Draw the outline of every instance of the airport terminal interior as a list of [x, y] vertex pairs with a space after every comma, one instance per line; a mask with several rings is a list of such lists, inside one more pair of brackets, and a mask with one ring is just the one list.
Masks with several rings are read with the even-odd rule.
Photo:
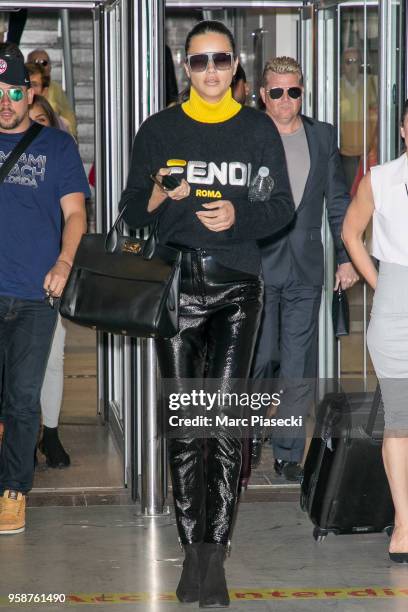
[[[246, 104], [258, 108], [262, 69], [268, 58], [285, 55], [298, 59], [304, 74], [303, 114], [334, 124], [349, 191], [354, 195], [361, 179], [369, 167], [395, 158], [403, 151], [398, 122], [407, 94], [407, 0], [314, 1], [230, 0], [110, 0], [0, 1], [0, 36], [7, 37], [7, 21], [13, 12], [28, 10], [20, 47], [25, 57], [36, 48], [46, 49], [52, 64], [52, 79], [61, 82], [75, 108], [79, 149], [87, 174], [94, 168], [95, 178], [87, 208], [89, 232], [105, 232], [116, 217], [120, 194], [126, 182], [132, 140], [141, 122], [149, 115], [176, 101], [187, 84], [184, 68], [184, 41], [189, 30], [202, 18], [223, 21], [235, 34], [240, 62], [245, 71], [249, 88]], [[26, 532], [0, 539], [0, 608], [19, 607], [47, 610], [74, 609], [177, 611], [199, 609], [197, 604], [179, 604], [174, 593], [184, 558], [178, 542], [166, 456], [166, 442], [160, 435], [158, 369], [153, 341], [110, 335], [66, 321], [63, 400], [58, 432], [71, 461], [69, 468], [52, 469], [38, 449], [34, 486], [28, 498]], [[313, 533], [313, 524], [300, 506], [300, 485], [276, 475], [270, 439], [264, 439], [261, 459], [241, 492], [230, 555], [225, 563], [232, 609], [248, 612], [329, 610], [405, 612], [408, 608], [408, 568], [389, 562], [387, 533], [329, 534], [318, 542]], [[331, 314], [335, 264], [333, 243], [325, 213], [322, 232], [325, 261], [325, 277], [319, 323], [317, 405], [333, 382], [357, 384], [362, 391], [372, 391], [377, 383], [366, 345], [366, 335], [372, 301], [372, 290], [361, 280], [349, 291], [350, 333], [339, 339], [334, 337]], [[52, 594], [48, 602], [11, 599], [9, 594]], [[313, 431], [313, 409], [308, 424], [309, 438]], [[370, 245], [370, 227], [364, 239]]]

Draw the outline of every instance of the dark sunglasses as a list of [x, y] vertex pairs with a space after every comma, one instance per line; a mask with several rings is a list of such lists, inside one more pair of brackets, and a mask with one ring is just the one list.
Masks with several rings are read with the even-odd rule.
[[356, 58], [349, 58], [345, 59], [345, 65], [350, 65], [358, 62], [358, 59]]
[[268, 92], [270, 98], [275, 100], [279, 99], [283, 96], [285, 89], [289, 96], [294, 99], [298, 99], [302, 94], [302, 89], [299, 87], [292, 87], [286, 88], [277, 87], [271, 88]]
[[49, 62], [50, 64], [49, 60], [42, 59], [38, 59], [33, 63], [39, 64], [44, 67], [48, 66]]
[[12, 88], [5, 90], [4, 90], [0, 88], [0, 101], [3, 99], [6, 94], [10, 101], [14, 102], [18, 102], [22, 100], [24, 97], [24, 91], [20, 88]]
[[204, 72], [208, 67], [209, 61], [211, 60], [216, 70], [228, 70], [232, 68], [234, 56], [232, 52], [209, 52], [205, 53], [187, 55], [187, 62], [192, 72]]

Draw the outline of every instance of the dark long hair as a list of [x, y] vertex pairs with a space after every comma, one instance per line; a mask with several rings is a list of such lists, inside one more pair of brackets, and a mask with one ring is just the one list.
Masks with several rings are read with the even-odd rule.
[[[209, 33], [215, 33], [223, 35], [227, 37], [235, 58], [236, 56], [236, 47], [234, 38], [232, 32], [221, 22], [213, 20], [199, 21], [187, 34], [185, 45], [185, 54], [188, 55], [188, 54], [193, 37]], [[191, 85], [190, 84], [180, 93], [179, 100], [180, 104], [189, 98]]]
[[59, 125], [57, 116], [47, 99], [43, 96], [37, 94], [34, 95], [32, 104], [30, 105], [30, 109], [37, 105], [41, 107], [44, 113], [47, 117], [50, 123], [51, 127], [60, 129], [60, 125]]
[[234, 54], [234, 58], [236, 55], [236, 48], [235, 41], [233, 35], [229, 29], [221, 22], [213, 20], [206, 20], [198, 23], [191, 29], [187, 36], [185, 44], [185, 51], [186, 55], [188, 54], [192, 38], [195, 36], [210, 33], [217, 33], [226, 36], [230, 42], [231, 48]]

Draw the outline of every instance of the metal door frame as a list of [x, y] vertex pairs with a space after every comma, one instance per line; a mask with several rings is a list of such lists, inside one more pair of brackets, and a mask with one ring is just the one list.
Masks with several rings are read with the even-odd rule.
[[52, 8], [59, 9], [93, 9], [104, 4], [108, 4], [115, 0], [43, 0], [39, 1], [31, 0], [21, 0], [18, 2], [11, 0], [1, 0], [1, 10], [8, 8], [13, 9], [29, 8], [46, 9]]
[[[119, 136], [121, 166], [120, 189], [124, 189], [129, 169], [131, 145], [134, 136], [139, 126], [146, 117], [162, 108], [164, 64], [164, 21], [162, 0], [141, 0], [135, 3], [130, 0], [116, 0], [95, 8], [95, 41], [99, 41], [95, 50], [98, 54], [95, 81], [99, 94], [99, 102], [97, 106], [96, 145], [100, 155], [96, 169], [98, 206], [97, 232], [107, 231], [116, 215], [118, 202], [109, 202], [110, 184], [110, 134], [116, 132]], [[150, 482], [142, 484], [142, 472], [147, 473], [153, 460], [155, 474], [159, 468], [154, 462], [155, 455], [151, 451], [155, 444], [145, 424], [153, 425], [151, 416], [155, 413], [156, 405], [152, 406], [151, 381], [156, 377], [150, 367], [152, 362], [145, 358], [152, 346], [145, 347], [145, 343], [128, 338], [121, 338], [119, 347], [113, 348], [108, 334], [99, 334], [98, 353], [98, 390], [100, 410], [109, 418], [123, 451], [124, 459], [124, 481], [131, 489], [133, 499], [140, 497], [144, 500], [149, 500]], [[119, 26], [121, 39], [120, 126], [115, 125], [105, 100], [104, 91], [109, 91], [109, 40], [106, 14], [115, 8], [121, 17]], [[120, 412], [123, 416], [123, 422], [119, 424], [109, 398], [109, 391], [118, 388], [119, 397], [111, 397], [112, 402], [120, 403]], [[109, 366], [115, 358], [112, 352], [116, 352], [116, 361], [122, 364], [121, 371], [111, 370]]]
[[202, 0], [165, 0], [165, 4], [166, 8], [194, 8], [199, 10], [206, 9], [221, 9], [250, 8], [301, 8], [313, 2], [305, 2], [297, 0], [289, 0], [285, 1], [277, 0], [205, 0], [204, 5]]
[[[392, 26], [391, 13], [394, 0], [363, 0], [357, 1], [321, 0], [315, 2], [316, 10], [337, 9], [336, 14], [337, 46], [339, 48], [340, 33], [339, 24], [342, 9], [356, 7], [366, 8], [374, 6], [378, 6], [379, 26], [378, 36], [379, 44], [379, 111], [378, 115], [379, 127], [379, 164], [391, 159], [394, 155], [390, 148], [390, 135], [395, 126], [391, 124], [391, 110], [388, 101], [392, 99], [392, 41], [391, 30]], [[326, 290], [324, 311], [321, 315], [322, 342], [319, 348], [319, 354], [322, 358], [320, 374], [322, 378], [340, 377], [340, 343], [334, 338], [331, 321], [331, 300], [328, 295], [330, 292], [328, 287], [331, 277], [327, 273], [331, 260], [334, 266], [334, 252], [331, 235], [326, 222], [324, 237], [326, 266], [325, 286]], [[368, 380], [368, 357], [366, 341], [367, 319], [367, 285], [363, 287], [363, 379], [366, 384]], [[403, 59], [405, 63], [396, 79], [405, 78], [405, 90], [408, 82], [408, 73], [407, 54]], [[318, 86], [321, 91], [326, 85], [320, 74]], [[366, 65], [367, 44], [365, 35], [363, 57]], [[405, 19], [408, 19], [407, 2], [405, 2]], [[334, 355], [337, 343], [337, 358], [330, 359], [330, 355]], [[366, 32], [367, 14], [365, 10], [364, 16]], [[405, 22], [405, 40], [407, 37], [407, 22]], [[340, 58], [338, 57], [337, 70], [339, 74]], [[325, 60], [323, 52], [319, 62]], [[339, 116], [337, 116], [337, 124], [339, 127]], [[364, 114], [367, 106], [364, 102]], [[329, 121], [326, 117], [318, 117]]]

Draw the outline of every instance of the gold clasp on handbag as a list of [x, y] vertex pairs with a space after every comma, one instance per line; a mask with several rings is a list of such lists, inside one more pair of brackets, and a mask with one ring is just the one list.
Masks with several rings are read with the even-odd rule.
[[139, 243], [134, 243], [129, 241], [125, 241], [122, 247], [122, 251], [130, 253], [135, 254], [139, 253], [142, 249], [142, 245]]

